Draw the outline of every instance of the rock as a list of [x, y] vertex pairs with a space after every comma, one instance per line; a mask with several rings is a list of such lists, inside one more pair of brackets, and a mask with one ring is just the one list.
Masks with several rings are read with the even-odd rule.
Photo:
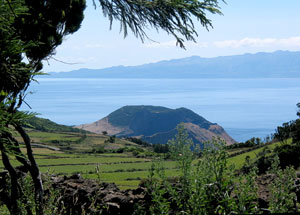
[[103, 200], [105, 202], [114, 202], [119, 203], [123, 201], [123, 202], [127, 200], [124, 199], [127, 198], [123, 195], [119, 193], [111, 193], [107, 195], [106, 195]]
[[108, 202], [106, 203], [107, 207], [107, 214], [115, 215], [119, 215], [121, 213], [120, 210], [120, 206], [116, 203], [112, 202]]
[[82, 179], [82, 176], [79, 174], [74, 174], [67, 179]]
[[142, 187], [138, 187], [137, 189], [133, 190], [132, 189], [132, 193], [133, 195], [137, 195], [145, 192], [146, 190], [146, 188]]
[[94, 180], [84, 179], [75, 175], [68, 177], [60, 177], [54, 176], [49, 179], [51, 179], [53, 188], [60, 190], [61, 195], [60, 202], [64, 202], [60, 207], [66, 211], [66, 214], [81, 214], [83, 209], [87, 214], [91, 213], [96, 214], [100, 213], [101, 214], [128, 215], [134, 213], [134, 204], [138, 202], [143, 200], [145, 188], [138, 188], [135, 190], [129, 190], [123, 191], [118, 188], [114, 183], [103, 183], [99, 184]]
[[[113, 183], [103, 183], [99, 184], [97, 181], [74, 176], [70, 177], [63, 177], [53, 176], [51, 179], [53, 188], [60, 190], [60, 202], [63, 202], [59, 209], [65, 210], [65, 214], [76, 215], [82, 214], [83, 209], [86, 214], [130, 215], [135, 213], [135, 208], [139, 206], [147, 206], [151, 201], [151, 197], [142, 183], [137, 189], [127, 190], [121, 190]], [[270, 193], [269, 186], [275, 178], [275, 175], [271, 174], [266, 174], [258, 177], [256, 181], [258, 188], [258, 198], [259, 208], [263, 210], [268, 208], [270, 199]], [[295, 182], [295, 192], [300, 200], [300, 177]], [[179, 181], [175, 181], [172, 186], [176, 186], [179, 193], [181, 188]], [[208, 185], [213, 188], [215, 184]]]
[[119, 189], [116, 185], [115, 183], [107, 183], [103, 182], [102, 184], [101, 182], [101, 189], [104, 190], [108, 190], [116, 192], [120, 190]]

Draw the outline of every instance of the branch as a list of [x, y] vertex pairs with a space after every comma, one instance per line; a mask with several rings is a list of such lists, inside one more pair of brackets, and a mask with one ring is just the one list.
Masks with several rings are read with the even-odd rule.
[[[64, 64], [70, 65], [83, 64], [81, 63], [71, 63], [63, 61], [57, 59], [52, 56], [50, 57], [48, 57], [56, 61]], [[48, 62], [48, 59], [47, 60]]]
[[14, 17], [18, 17], [17, 16], [15, 12], [14, 9], [13, 9], [11, 4], [10, 1], [6, 0], [7, 3]]
[[8, 139], [9, 142], [13, 143], [13, 147], [9, 148], [14, 152], [15, 156], [15, 157], [18, 161], [24, 165], [27, 170], [30, 170], [31, 168], [30, 164], [21, 151], [20, 148], [19, 142], [9, 133], [7, 132], [3, 135], [5, 135], [6, 139]]
[[[9, 160], [8, 156], [5, 151], [5, 149], [2, 143], [1, 142], [0, 147], [2, 157], [2, 161], [4, 166], [8, 171], [10, 176], [11, 186], [10, 206], [10, 211], [12, 214], [16, 214], [20, 213], [20, 208], [19, 208], [17, 200], [19, 199], [20, 194], [18, 190], [18, 180], [17, 173], [13, 166], [11, 164]], [[13, 197], [11, 196], [14, 195]]]
[[157, 30], [161, 29], [175, 37], [178, 45], [182, 48], [184, 48], [184, 40], [195, 42], [195, 39], [198, 35], [195, 28], [192, 17], [195, 17], [200, 23], [204, 27], [208, 30], [213, 27], [211, 20], [206, 17], [206, 12], [222, 15], [220, 9], [218, 0], [204, 0], [202, 1], [196, 0], [121, 0], [98, 0], [102, 9], [103, 14], [109, 19], [111, 28], [114, 20], [118, 20], [120, 23], [120, 29], [126, 38], [128, 33], [128, 29], [132, 31], [134, 35], [143, 41], [147, 36], [145, 29], [151, 27]]

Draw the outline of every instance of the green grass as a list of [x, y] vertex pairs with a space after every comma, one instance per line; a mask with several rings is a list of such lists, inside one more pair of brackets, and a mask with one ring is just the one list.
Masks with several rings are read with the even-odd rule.
[[[145, 179], [149, 176], [149, 172], [150, 171], [146, 170], [145, 171], [127, 172], [104, 173], [100, 173], [100, 181], [112, 183], [112, 182], [116, 184], [122, 189], [132, 188], [136, 188], [140, 182], [140, 179]], [[177, 171], [173, 169], [169, 170], [168, 169], [164, 172], [169, 176], [177, 176], [178, 172]], [[97, 174], [83, 174], [85, 178], [95, 179], [99, 179], [98, 178]]]
[[[90, 152], [106, 150], [106, 152], [113, 151], [117, 151], [118, 149], [127, 147], [132, 148], [143, 148], [143, 150], [148, 151], [148, 149], [137, 144], [123, 139], [116, 138], [114, 143], [105, 142], [109, 139], [109, 136], [100, 134], [85, 133], [75, 132], [68, 132], [62, 131], [54, 132], [40, 131], [32, 129], [26, 129], [29, 135], [33, 144], [37, 144], [47, 146], [55, 147], [65, 152], [74, 153], [90, 153]], [[16, 133], [15, 137], [21, 144], [23, 139]], [[37, 152], [37, 154], [46, 154], [47, 152], [41, 152]]]
[[[136, 187], [140, 183], [140, 179], [146, 178], [149, 175], [148, 171], [152, 164], [150, 159], [132, 157], [132, 155], [127, 153], [87, 154], [71, 154], [62, 152], [58, 152], [42, 148], [34, 148], [34, 152], [36, 155], [36, 160], [42, 172], [48, 172], [56, 174], [63, 174], [70, 175], [76, 173], [80, 173], [87, 178], [97, 178], [96, 171], [96, 166], [99, 165], [101, 180], [105, 182], [113, 182], [120, 186], [120, 188], [124, 189]], [[255, 158], [256, 154], [263, 150], [263, 147], [234, 157], [229, 158], [229, 164], [235, 164], [235, 168], [240, 168], [243, 166], [246, 156], [250, 156], [250, 158]], [[164, 161], [164, 166], [166, 169], [166, 174], [170, 176], [176, 176], [175, 162], [169, 161]], [[275, 143], [267, 146], [271, 149], [275, 149], [273, 148], [280, 143]], [[16, 161], [12, 161], [13, 165], [19, 165]], [[193, 161], [194, 165], [197, 161]]]
[[58, 140], [63, 139], [61, 140], [65, 140], [69, 137], [80, 136], [79, 134], [73, 134], [72, 136], [72, 133], [53, 133], [37, 131], [29, 131], [28, 134], [30, 135], [31, 139], [40, 138], [53, 140], [52, 139]]
[[69, 126], [61, 125], [51, 121], [47, 119], [41, 118], [35, 116], [25, 120], [25, 122], [23, 126], [27, 128], [28, 129], [34, 129], [42, 131], [51, 132], [64, 132], [83, 133], [89, 133], [89, 132]]
[[[60, 151], [56, 151], [46, 148], [33, 148], [34, 152], [34, 154], [38, 156], [39, 155], [45, 156], [46, 155], [52, 156], [53, 155], [63, 154], [64, 153]], [[25, 148], [21, 148], [21, 151], [24, 153], [26, 153], [26, 149]]]
[[[236, 169], [241, 169], [245, 161], [245, 159], [248, 155], [250, 158], [250, 159], [254, 159], [259, 152], [263, 151], [264, 148], [267, 147], [271, 150], [273, 150], [276, 146], [280, 145], [280, 142], [276, 142], [276, 143], [271, 144], [254, 150], [249, 152], [244, 153], [230, 158], [228, 160], [229, 165], [232, 164], [234, 164]], [[291, 139], [287, 141], [287, 143], [291, 143]]]
[[[117, 184], [121, 189], [125, 189], [137, 187], [141, 179], [147, 178], [149, 173], [149, 169], [153, 163], [148, 159], [137, 158], [127, 157], [123, 158], [119, 157], [116, 159], [113, 157], [103, 158], [81, 157], [74, 158], [48, 159], [43, 159], [37, 160], [40, 166], [40, 170], [43, 172], [47, 172], [57, 174], [72, 175], [70, 174], [80, 173], [83, 177], [88, 178], [97, 179], [96, 169], [97, 163], [94, 161], [98, 161], [99, 168], [101, 181], [106, 182], [112, 183], [113, 182]], [[171, 176], [172, 175], [176, 175], [175, 162], [171, 161], [165, 161], [164, 165], [166, 169], [166, 174]], [[83, 165], [81, 164], [85, 162], [92, 162], [91, 164]], [[60, 166], [57, 164], [69, 164], [67, 163], [75, 165], [64, 165]], [[45, 164], [52, 165], [47, 167], [40, 165]], [[132, 162], [130, 163], [120, 163], [122, 162]]]
[[[56, 173], [66, 173], [68, 174], [78, 172], [86, 173], [95, 171], [96, 166], [98, 165], [100, 170], [100, 172], [104, 173], [119, 172], [131, 172], [144, 170], [148, 170], [151, 166], [152, 162], [148, 161], [137, 161], [139, 162], [123, 163], [113, 163], [109, 164], [93, 163], [82, 165], [84, 164], [80, 163], [73, 165], [65, 165], [65, 166], [54, 164], [51, 166], [41, 166], [39, 167], [43, 170], [48, 170], [49, 168], [55, 172]], [[169, 161], [165, 161], [164, 164], [165, 168], [171, 169], [175, 168], [175, 162]]]
[[[143, 158], [135, 158], [130, 152], [118, 153], [111, 153], [95, 154], [81, 153], [90, 151], [95, 147], [103, 147], [106, 149], [115, 149], [127, 147], [134, 148], [143, 148], [135, 143], [116, 138], [115, 143], [105, 143], [109, 136], [94, 134], [85, 134], [70, 132], [44, 132], [32, 130], [28, 131], [33, 143], [49, 145], [63, 149], [69, 147], [68, 151], [55, 151], [45, 148], [32, 147], [38, 164], [42, 172], [47, 172], [70, 175], [76, 173], [81, 173], [83, 177], [97, 179], [96, 166], [99, 165], [101, 181], [108, 182], [113, 182], [120, 186], [123, 189], [137, 187], [141, 179], [147, 178], [149, 171], [148, 171], [152, 164], [151, 159]], [[236, 168], [241, 168], [243, 165], [247, 156], [253, 159], [264, 147], [229, 158], [229, 164], [234, 164]], [[169, 161], [163, 161], [167, 176], [175, 176], [178, 174], [175, 168], [175, 162]], [[249, 149], [247, 148], [241, 148], [229, 151], [230, 154]], [[272, 149], [280, 143], [276, 143], [266, 146]], [[17, 161], [13, 160], [12, 162], [13, 166], [20, 165]], [[25, 152], [23, 145], [21, 150]], [[147, 147], [142, 150], [148, 151]], [[0, 168], [3, 168], [1, 161]], [[196, 159], [193, 164], [197, 163]]]
[[48, 165], [67, 164], [77, 164], [96, 163], [121, 163], [134, 162], [138, 162], [149, 161], [149, 159], [136, 158], [128, 157], [94, 157], [91, 156], [87, 157], [68, 158], [50, 159], [36, 159], [37, 163], [40, 165]]

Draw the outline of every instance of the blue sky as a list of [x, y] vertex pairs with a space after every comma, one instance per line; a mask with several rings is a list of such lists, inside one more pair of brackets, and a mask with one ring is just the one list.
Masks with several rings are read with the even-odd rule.
[[119, 33], [119, 23], [115, 23], [111, 32], [109, 29], [109, 23], [108, 19], [104, 18], [99, 8], [95, 10], [92, 5], [91, 0], [88, 0], [88, 6], [85, 12], [85, 18], [79, 31], [74, 34], [67, 37], [61, 46], [57, 48], [55, 56], [52, 56], [57, 60], [75, 64], [64, 64], [54, 60], [50, 60], [44, 63], [44, 72], [52, 72], [69, 71], [81, 68], [102, 68], [121, 65], [137, 65], [171, 59], [187, 57], [195, 55], [203, 57], [211, 57], [261, 52], [272, 52], [278, 50], [300, 51], [300, 15], [299, 11], [300, 5], [300, 0], [227, 0], [227, 4], [220, 3], [221, 9], [223, 16], [207, 14], [212, 19], [214, 28], [207, 31], [198, 23], [196, 24], [199, 35], [197, 39], [197, 43], [186, 42], [186, 50], [176, 47], [174, 38], [161, 31], [158, 33], [154, 30], [149, 30], [148, 34], [150, 38], [158, 42], [146, 41], [143, 43], [138, 39], [131, 35], [124, 39], [122, 34]]

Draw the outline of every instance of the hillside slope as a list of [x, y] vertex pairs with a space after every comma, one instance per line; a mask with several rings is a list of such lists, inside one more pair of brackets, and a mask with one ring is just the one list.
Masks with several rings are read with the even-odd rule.
[[164, 144], [176, 134], [176, 126], [182, 121], [190, 136], [194, 141], [196, 143], [201, 143], [210, 140], [214, 137], [219, 137], [225, 140], [227, 144], [231, 144], [235, 142], [225, 131], [222, 127], [214, 123], [212, 123], [190, 110], [185, 108], [172, 109], [156, 106], [125, 106], [113, 112], [106, 117], [93, 123], [76, 126], [78, 128], [96, 133], [101, 133], [105, 131], [110, 135], [123, 136], [130, 136], [139, 137], [148, 142], [156, 144], [156, 143], [160, 143]]
[[23, 125], [26, 128], [36, 129], [36, 130], [48, 132], [69, 132], [82, 133], [86, 133], [86, 131], [76, 128], [71, 127], [73, 126], [69, 126], [58, 124], [48, 119], [46, 119], [34, 116], [35, 117], [33, 117], [26, 119]]

